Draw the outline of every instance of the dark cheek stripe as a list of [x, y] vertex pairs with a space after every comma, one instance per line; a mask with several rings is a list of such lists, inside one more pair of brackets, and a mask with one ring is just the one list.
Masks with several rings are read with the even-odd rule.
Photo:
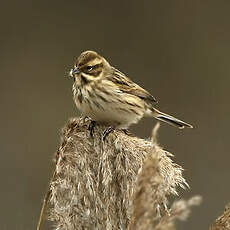
[[90, 73], [89, 74], [95, 77], [99, 76], [102, 71], [103, 70], [97, 70], [93, 71]]
[[85, 76], [81, 75], [81, 79], [83, 84], [85, 84], [89, 83], [89, 81]]

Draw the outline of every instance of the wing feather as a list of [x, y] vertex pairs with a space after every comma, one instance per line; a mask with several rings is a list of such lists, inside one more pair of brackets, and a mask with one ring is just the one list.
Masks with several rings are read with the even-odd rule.
[[147, 103], [149, 104], [153, 104], [157, 103], [157, 100], [147, 91], [135, 83], [124, 74], [118, 70], [114, 68], [112, 69], [114, 70], [112, 78], [109, 79], [112, 81], [118, 86], [120, 91], [136, 96], [142, 99]]

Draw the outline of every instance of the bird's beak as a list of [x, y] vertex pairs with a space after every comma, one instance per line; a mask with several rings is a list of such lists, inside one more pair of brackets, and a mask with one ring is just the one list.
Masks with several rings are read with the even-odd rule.
[[80, 73], [80, 71], [76, 66], [75, 68], [70, 70], [69, 75], [70, 77], [74, 77], [75, 75]]

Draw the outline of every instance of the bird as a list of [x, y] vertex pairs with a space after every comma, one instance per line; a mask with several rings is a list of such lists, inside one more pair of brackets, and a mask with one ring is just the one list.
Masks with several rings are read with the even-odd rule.
[[76, 60], [72, 69], [70, 70], [69, 75], [74, 81], [72, 89], [73, 93], [73, 98], [76, 106], [83, 116], [90, 117], [92, 120], [90, 127], [91, 134], [93, 135], [93, 129], [96, 123], [107, 125], [108, 129], [104, 133], [105, 136], [115, 129], [122, 129], [126, 130], [129, 126], [138, 122], [142, 117], [151, 117], [179, 128], [180, 129], [189, 128], [193, 128], [192, 125], [172, 116], [162, 112], [156, 108], [157, 100], [146, 90], [134, 82], [127, 76], [109, 63], [105, 58], [94, 51], [83, 51]]

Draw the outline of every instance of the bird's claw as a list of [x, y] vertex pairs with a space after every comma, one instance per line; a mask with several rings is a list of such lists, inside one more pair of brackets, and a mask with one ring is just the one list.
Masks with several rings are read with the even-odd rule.
[[106, 128], [103, 133], [103, 141], [105, 141], [107, 136], [112, 132], [116, 129], [115, 128], [111, 126], [107, 128]]
[[91, 121], [89, 125], [88, 130], [90, 131], [90, 135], [92, 138], [94, 134], [94, 130], [96, 123], [95, 121]]

